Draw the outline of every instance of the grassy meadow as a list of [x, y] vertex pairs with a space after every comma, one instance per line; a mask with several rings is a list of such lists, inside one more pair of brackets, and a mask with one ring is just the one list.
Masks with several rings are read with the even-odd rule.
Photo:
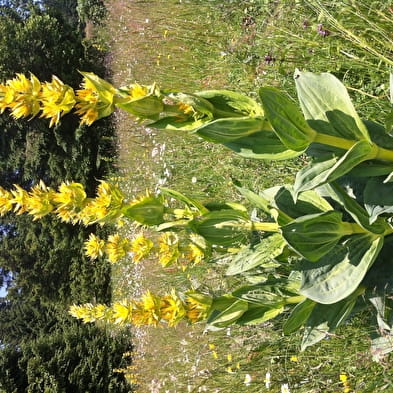
[[[93, 39], [109, 50], [108, 64], [114, 85], [119, 86], [136, 81], [148, 84], [155, 82], [161, 87], [190, 92], [203, 89], [223, 88], [245, 92], [255, 98], [258, 87], [265, 85], [278, 86], [296, 100], [292, 74], [296, 68], [317, 72], [333, 72], [347, 86], [359, 112], [364, 116], [383, 122], [383, 114], [388, 112], [388, 73], [393, 61], [393, 15], [391, 1], [368, 1], [238, 0], [217, 1], [213, 0], [153, 0], [147, 1], [107, 0], [109, 15], [105, 26], [98, 28]], [[126, 371], [134, 391], [144, 393], [223, 392], [280, 392], [317, 393], [393, 391], [393, 372], [388, 356], [378, 363], [373, 361], [370, 346], [368, 314], [351, 321], [321, 343], [299, 354], [299, 335], [283, 336], [280, 329], [282, 320], [246, 327], [235, 327], [215, 332], [204, 332], [204, 326], [179, 325], [175, 328], [133, 328], [134, 353], [128, 354], [131, 366]], [[223, 148], [187, 135], [173, 134], [144, 128], [123, 112], [116, 114], [119, 150], [118, 179], [127, 195], [135, 195], [164, 186], [172, 188], [203, 201], [240, 201], [241, 197], [231, 185], [236, 180], [255, 191], [280, 183], [291, 182], [295, 173], [304, 163], [305, 158], [282, 162], [247, 161]], [[113, 300], [137, 296], [147, 289], [164, 292], [172, 287], [206, 289], [214, 293], [220, 293], [237, 284], [223, 275], [224, 267], [213, 263], [196, 265], [185, 270], [172, 267], [164, 269], [153, 259], [135, 265], [128, 259], [113, 266]], [[121, 230], [131, 237], [136, 229], [131, 226]]]

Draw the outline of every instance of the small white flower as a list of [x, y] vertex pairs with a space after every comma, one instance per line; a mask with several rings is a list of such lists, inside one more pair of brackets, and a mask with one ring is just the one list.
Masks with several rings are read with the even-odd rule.
[[247, 374], [245, 376], [244, 383], [247, 387], [248, 386], [251, 384], [252, 378], [249, 374]]
[[281, 393], [290, 393], [289, 386], [288, 384], [282, 384], [281, 387]]
[[267, 389], [270, 389], [271, 381], [271, 376], [270, 372], [267, 372], [265, 375], [265, 385]]
[[191, 181], [192, 183], [196, 183], [197, 182], [197, 178], [196, 177], [192, 177]]

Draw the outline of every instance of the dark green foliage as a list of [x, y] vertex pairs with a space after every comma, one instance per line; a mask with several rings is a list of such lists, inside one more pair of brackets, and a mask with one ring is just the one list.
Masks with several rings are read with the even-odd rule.
[[67, 316], [65, 310], [55, 306], [44, 306], [38, 302], [16, 302], [12, 304], [3, 303], [0, 307], [0, 322], [1, 340], [4, 346], [0, 354], [0, 389], [5, 392], [35, 392], [78, 393], [93, 392], [108, 393], [129, 392], [130, 390], [121, 374], [115, 373], [114, 369], [125, 366], [122, 354], [130, 349], [129, 338], [125, 335], [112, 336], [105, 328], [99, 328], [93, 325], [84, 325]]

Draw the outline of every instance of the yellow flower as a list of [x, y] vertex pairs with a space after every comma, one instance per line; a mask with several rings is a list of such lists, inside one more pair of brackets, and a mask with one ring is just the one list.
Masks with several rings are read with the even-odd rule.
[[133, 260], [136, 264], [137, 263], [141, 260], [149, 255], [154, 245], [152, 241], [144, 236], [143, 234], [139, 234], [138, 236], [131, 241], [130, 250], [132, 252], [133, 256]]
[[161, 318], [161, 314], [160, 310], [161, 302], [160, 297], [156, 296], [149, 291], [147, 291], [142, 297], [141, 301], [138, 302], [134, 302], [133, 308], [132, 321], [136, 326], [149, 325], [153, 325], [157, 326]]
[[26, 199], [26, 204], [25, 208], [28, 213], [34, 216], [33, 220], [39, 219], [51, 212], [54, 208], [53, 203], [53, 199], [54, 191], [50, 188], [45, 185], [42, 180], [37, 185], [32, 188], [28, 195]]
[[205, 295], [198, 293], [189, 293], [187, 297], [185, 302], [186, 314], [187, 319], [192, 323], [195, 323], [207, 318], [208, 312], [210, 308], [212, 302], [211, 298]]
[[114, 109], [113, 100], [115, 92], [116, 91], [113, 86], [93, 73], [85, 72], [81, 74], [84, 76], [82, 84], [82, 89], [76, 91], [76, 97], [77, 103], [75, 106], [77, 110], [76, 113], [81, 116], [81, 124], [91, 125], [95, 121], [103, 117], [108, 116], [112, 113]]
[[290, 361], [293, 362], [298, 362], [298, 357], [295, 355], [294, 355], [290, 357]]
[[71, 111], [76, 102], [74, 92], [72, 88], [66, 85], [59, 79], [55, 76], [52, 76], [52, 82], [47, 82], [42, 84], [41, 101], [41, 110], [42, 112], [41, 117], [47, 118], [51, 119], [49, 127], [51, 127], [58, 124], [61, 116]]
[[80, 221], [85, 225], [92, 224], [98, 222], [102, 224], [106, 222], [114, 222], [122, 216], [122, 211], [124, 199], [124, 195], [121, 191], [118, 186], [104, 181], [101, 181], [98, 187], [96, 197], [88, 202], [80, 213], [79, 216]]
[[2, 216], [13, 209], [13, 201], [11, 192], [7, 190], [0, 186], [0, 215]]
[[160, 264], [164, 267], [166, 267], [176, 262], [180, 256], [179, 247], [179, 241], [178, 237], [175, 233], [171, 232], [165, 232], [160, 236], [159, 241], [159, 248], [158, 255]]
[[113, 234], [115, 235], [110, 235], [106, 244], [105, 248], [108, 258], [111, 263], [116, 263], [121, 259], [126, 256], [126, 255], [130, 250], [130, 240], [123, 238], [121, 238], [119, 234]]
[[187, 259], [195, 264], [199, 264], [204, 258], [204, 256], [205, 256], [203, 251], [200, 247], [193, 243], [189, 243], [187, 247], [187, 252], [184, 254]]
[[137, 83], [133, 84], [132, 84], [128, 87], [127, 92], [128, 96], [133, 100], [136, 100], [145, 97], [149, 94], [149, 87], [147, 86], [143, 86]]
[[85, 254], [86, 255], [91, 259], [96, 259], [99, 257], [103, 256], [105, 248], [105, 243], [103, 239], [98, 238], [95, 234], [91, 233], [88, 240], [84, 242], [84, 246]]
[[8, 89], [8, 98], [12, 96], [13, 98], [12, 102], [7, 106], [11, 109], [13, 117], [18, 118], [30, 116], [34, 117], [40, 111], [40, 101], [39, 101], [41, 90], [41, 83], [32, 73], [29, 80], [25, 75], [18, 73], [16, 77], [6, 82]]
[[83, 185], [79, 183], [62, 183], [59, 188], [57, 193], [53, 194], [53, 201], [56, 205], [56, 209], [55, 212], [60, 219], [65, 222], [69, 222], [76, 223], [79, 219], [79, 214], [85, 205], [86, 203], [86, 194]]
[[160, 308], [161, 318], [166, 321], [167, 321], [169, 326], [173, 326], [177, 324], [185, 315], [185, 309], [183, 303], [173, 289], [170, 294], [162, 297], [161, 302]]
[[113, 312], [112, 316], [114, 324], [119, 324], [121, 325], [131, 321], [132, 309], [132, 303], [129, 303], [125, 301], [121, 302], [115, 302], [112, 307]]
[[13, 103], [15, 96], [14, 98], [15, 93], [13, 89], [9, 86], [8, 85], [0, 84], [0, 114], [4, 113], [5, 109], [9, 108], [11, 103]]
[[15, 206], [14, 205], [14, 210], [17, 214], [21, 214], [25, 212], [26, 212], [26, 204], [29, 197], [28, 192], [22, 188], [18, 185], [14, 185], [15, 189], [11, 190], [12, 198], [12, 202]]
[[346, 374], [340, 374], [339, 378], [342, 383], [347, 382], [348, 377], [347, 376]]

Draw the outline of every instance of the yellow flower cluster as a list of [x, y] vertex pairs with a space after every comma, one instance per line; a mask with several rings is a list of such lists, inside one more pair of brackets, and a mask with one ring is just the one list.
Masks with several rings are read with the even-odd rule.
[[125, 203], [123, 194], [116, 185], [101, 181], [98, 187], [95, 198], [87, 198], [86, 193], [82, 184], [66, 182], [61, 184], [57, 191], [45, 185], [43, 181], [40, 182], [27, 191], [17, 185], [10, 191], [0, 187], [0, 215], [4, 215], [8, 212], [12, 211], [17, 214], [21, 214], [25, 212], [33, 216], [34, 221], [50, 213], [56, 214], [61, 221], [75, 224], [80, 222], [86, 225], [97, 223], [116, 222], [122, 215], [122, 209]]
[[173, 232], [164, 232], [159, 238], [158, 250], [157, 254], [160, 264], [164, 267], [177, 263], [181, 264], [186, 263], [199, 264], [204, 258], [206, 245], [200, 244], [202, 239], [192, 234], [189, 240], [191, 240], [184, 245], [180, 245], [180, 241], [178, 235]]
[[195, 323], [206, 319], [211, 305], [212, 300], [209, 296], [198, 293], [190, 293], [186, 295], [184, 301], [173, 289], [170, 293], [160, 297], [148, 291], [142, 296], [140, 300], [124, 300], [120, 302], [116, 302], [111, 306], [106, 306], [101, 304], [95, 305], [90, 303], [82, 305], [72, 305], [68, 312], [74, 317], [82, 320], [86, 323], [88, 322], [103, 321], [120, 325], [132, 324], [136, 326], [151, 325], [156, 326], [163, 322], [170, 326], [174, 326], [182, 320]]
[[136, 264], [142, 259], [149, 255], [153, 247], [153, 242], [149, 239], [140, 234], [135, 239], [131, 240], [123, 238], [117, 233], [109, 236], [107, 242], [99, 238], [99, 237], [92, 233], [84, 244], [85, 253], [89, 258], [93, 260], [106, 255], [111, 263], [116, 263], [124, 257], [130, 252], [133, 256], [133, 260]]
[[2, 114], [6, 109], [10, 110], [13, 117], [18, 118], [28, 117], [32, 118], [36, 116], [41, 112], [40, 117], [50, 119], [50, 127], [57, 125], [64, 114], [68, 113], [75, 108], [76, 112], [81, 118], [81, 124], [91, 125], [96, 120], [102, 117], [110, 115], [114, 111], [113, 99], [116, 89], [107, 82], [93, 74], [89, 73], [82, 73], [83, 76], [82, 89], [75, 92], [71, 87], [65, 84], [57, 77], [53, 76], [51, 82], [40, 82], [38, 78], [31, 73], [29, 78], [26, 75], [18, 73], [15, 78], [8, 80], [4, 83], [0, 83], [0, 113]]

